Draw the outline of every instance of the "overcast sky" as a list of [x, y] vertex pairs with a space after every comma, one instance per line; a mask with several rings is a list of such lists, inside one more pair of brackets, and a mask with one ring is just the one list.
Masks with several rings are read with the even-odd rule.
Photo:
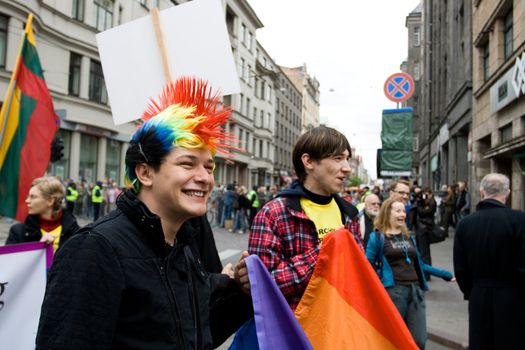
[[277, 64], [290, 67], [299, 66], [306, 62], [308, 73], [319, 81], [321, 94], [320, 116], [321, 122], [338, 129], [347, 136], [351, 144], [363, 158], [365, 166], [372, 178], [376, 178], [376, 150], [381, 147], [380, 135], [382, 109], [396, 109], [396, 104], [385, 97], [383, 91], [384, 82], [392, 74], [400, 71], [400, 64], [406, 59], [408, 34], [405, 24], [407, 15], [419, 5], [419, 0], [378, 0], [372, 1], [344, 0], [326, 0], [322, 1], [304, 0], [248, 0], [265, 27], [256, 31], [256, 36], [258, 40]]

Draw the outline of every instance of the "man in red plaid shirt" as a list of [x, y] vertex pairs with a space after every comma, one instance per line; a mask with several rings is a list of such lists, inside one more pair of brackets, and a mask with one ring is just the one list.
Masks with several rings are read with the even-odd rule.
[[321, 242], [325, 235], [344, 226], [351, 232], [359, 246], [363, 250], [358, 218], [358, 210], [350, 203], [342, 199], [338, 194], [343, 188], [351, 171], [348, 161], [351, 155], [351, 147], [345, 136], [333, 128], [322, 126], [312, 129], [301, 136], [296, 143], [292, 154], [294, 167], [298, 180], [293, 183], [290, 188], [278, 194], [276, 198], [267, 203], [257, 214], [252, 224], [249, 239], [249, 253], [258, 255], [271, 274], [293, 310], [297, 307], [313, 272]]

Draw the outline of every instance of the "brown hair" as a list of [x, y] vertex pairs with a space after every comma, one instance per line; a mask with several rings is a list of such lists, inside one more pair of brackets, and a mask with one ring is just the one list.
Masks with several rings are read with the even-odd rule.
[[[405, 206], [403, 202], [397, 199], [389, 198], [381, 205], [380, 211], [378, 215], [374, 221], [374, 228], [382, 232], [385, 236], [389, 237], [392, 236], [385, 231], [392, 229], [390, 225], [390, 220], [392, 207], [394, 203], [398, 202]], [[401, 228], [402, 233], [406, 238], [410, 237], [410, 236], [405, 224]]]
[[410, 186], [408, 182], [404, 180], [398, 180], [390, 183], [389, 187], [389, 191], [395, 192], [395, 189], [399, 183], [408, 186], [410, 189]]
[[58, 213], [62, 210], [63, 206], [63, 202], [65, 195], [65, 191], [63, 185], [57, 177], [44, 177], [36, 178], [32, 183], [31, 187], [37, 187], [41, 192], [44, 198], [48, 199], [51, 198], [55, 201], [53, 201], [52, 212], [53, 210], [52, 216], [56, 217]]
[[312, 160], [319, 161], [334, 155], [343, 153], [347, 149], [351, 157], [351, 147], [346, 137], [338, 131], [332, 128], [324, 126], [320, 126], [312, 129], [300, 136], [295, 145], [292, 154], [292, 159], [295, 172], [300, 182], [304, 182], [306, 178], [306, 173], [302, 159], [303, 154], [308, 154]]

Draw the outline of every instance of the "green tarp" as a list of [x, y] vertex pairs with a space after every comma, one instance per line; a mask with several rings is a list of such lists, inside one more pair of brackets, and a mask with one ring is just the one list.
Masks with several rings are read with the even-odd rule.
[[[386, 110], [383, 111], [382, 120], [382, 129], [381, 134], [382, 148], [378, 153], [378, 175], [398, 176], [402, 174], [405, 176], [410, 173], [412, 166], [413, 136], [412, 124], [413, 112], [412, 108], [404, 108], [406, 109]], [[383, 174], [380, 172], [386, 172]]]
[[405, 108], [407, 109], [391, 110], [384, 110], [382, 118], [382, 129], [381, 134], [382, 148], [390, 150], [403, 150], [412, 151], [413, 136], [412, 125], [412, 117], [413, 113], [411, 108]]

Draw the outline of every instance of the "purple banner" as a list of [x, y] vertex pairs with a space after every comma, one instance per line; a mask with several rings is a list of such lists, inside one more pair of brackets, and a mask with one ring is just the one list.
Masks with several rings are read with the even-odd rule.
[[41, 242], [30, 242], [28, 243], [24, 243], [2, 246], [0, 248], [0, 254], [7, 254], [37, 250], [44, 249], [46, 250], [46, 268], [49, 269], [52, 263], [53, 257], [53, 244], [48, 244]]

